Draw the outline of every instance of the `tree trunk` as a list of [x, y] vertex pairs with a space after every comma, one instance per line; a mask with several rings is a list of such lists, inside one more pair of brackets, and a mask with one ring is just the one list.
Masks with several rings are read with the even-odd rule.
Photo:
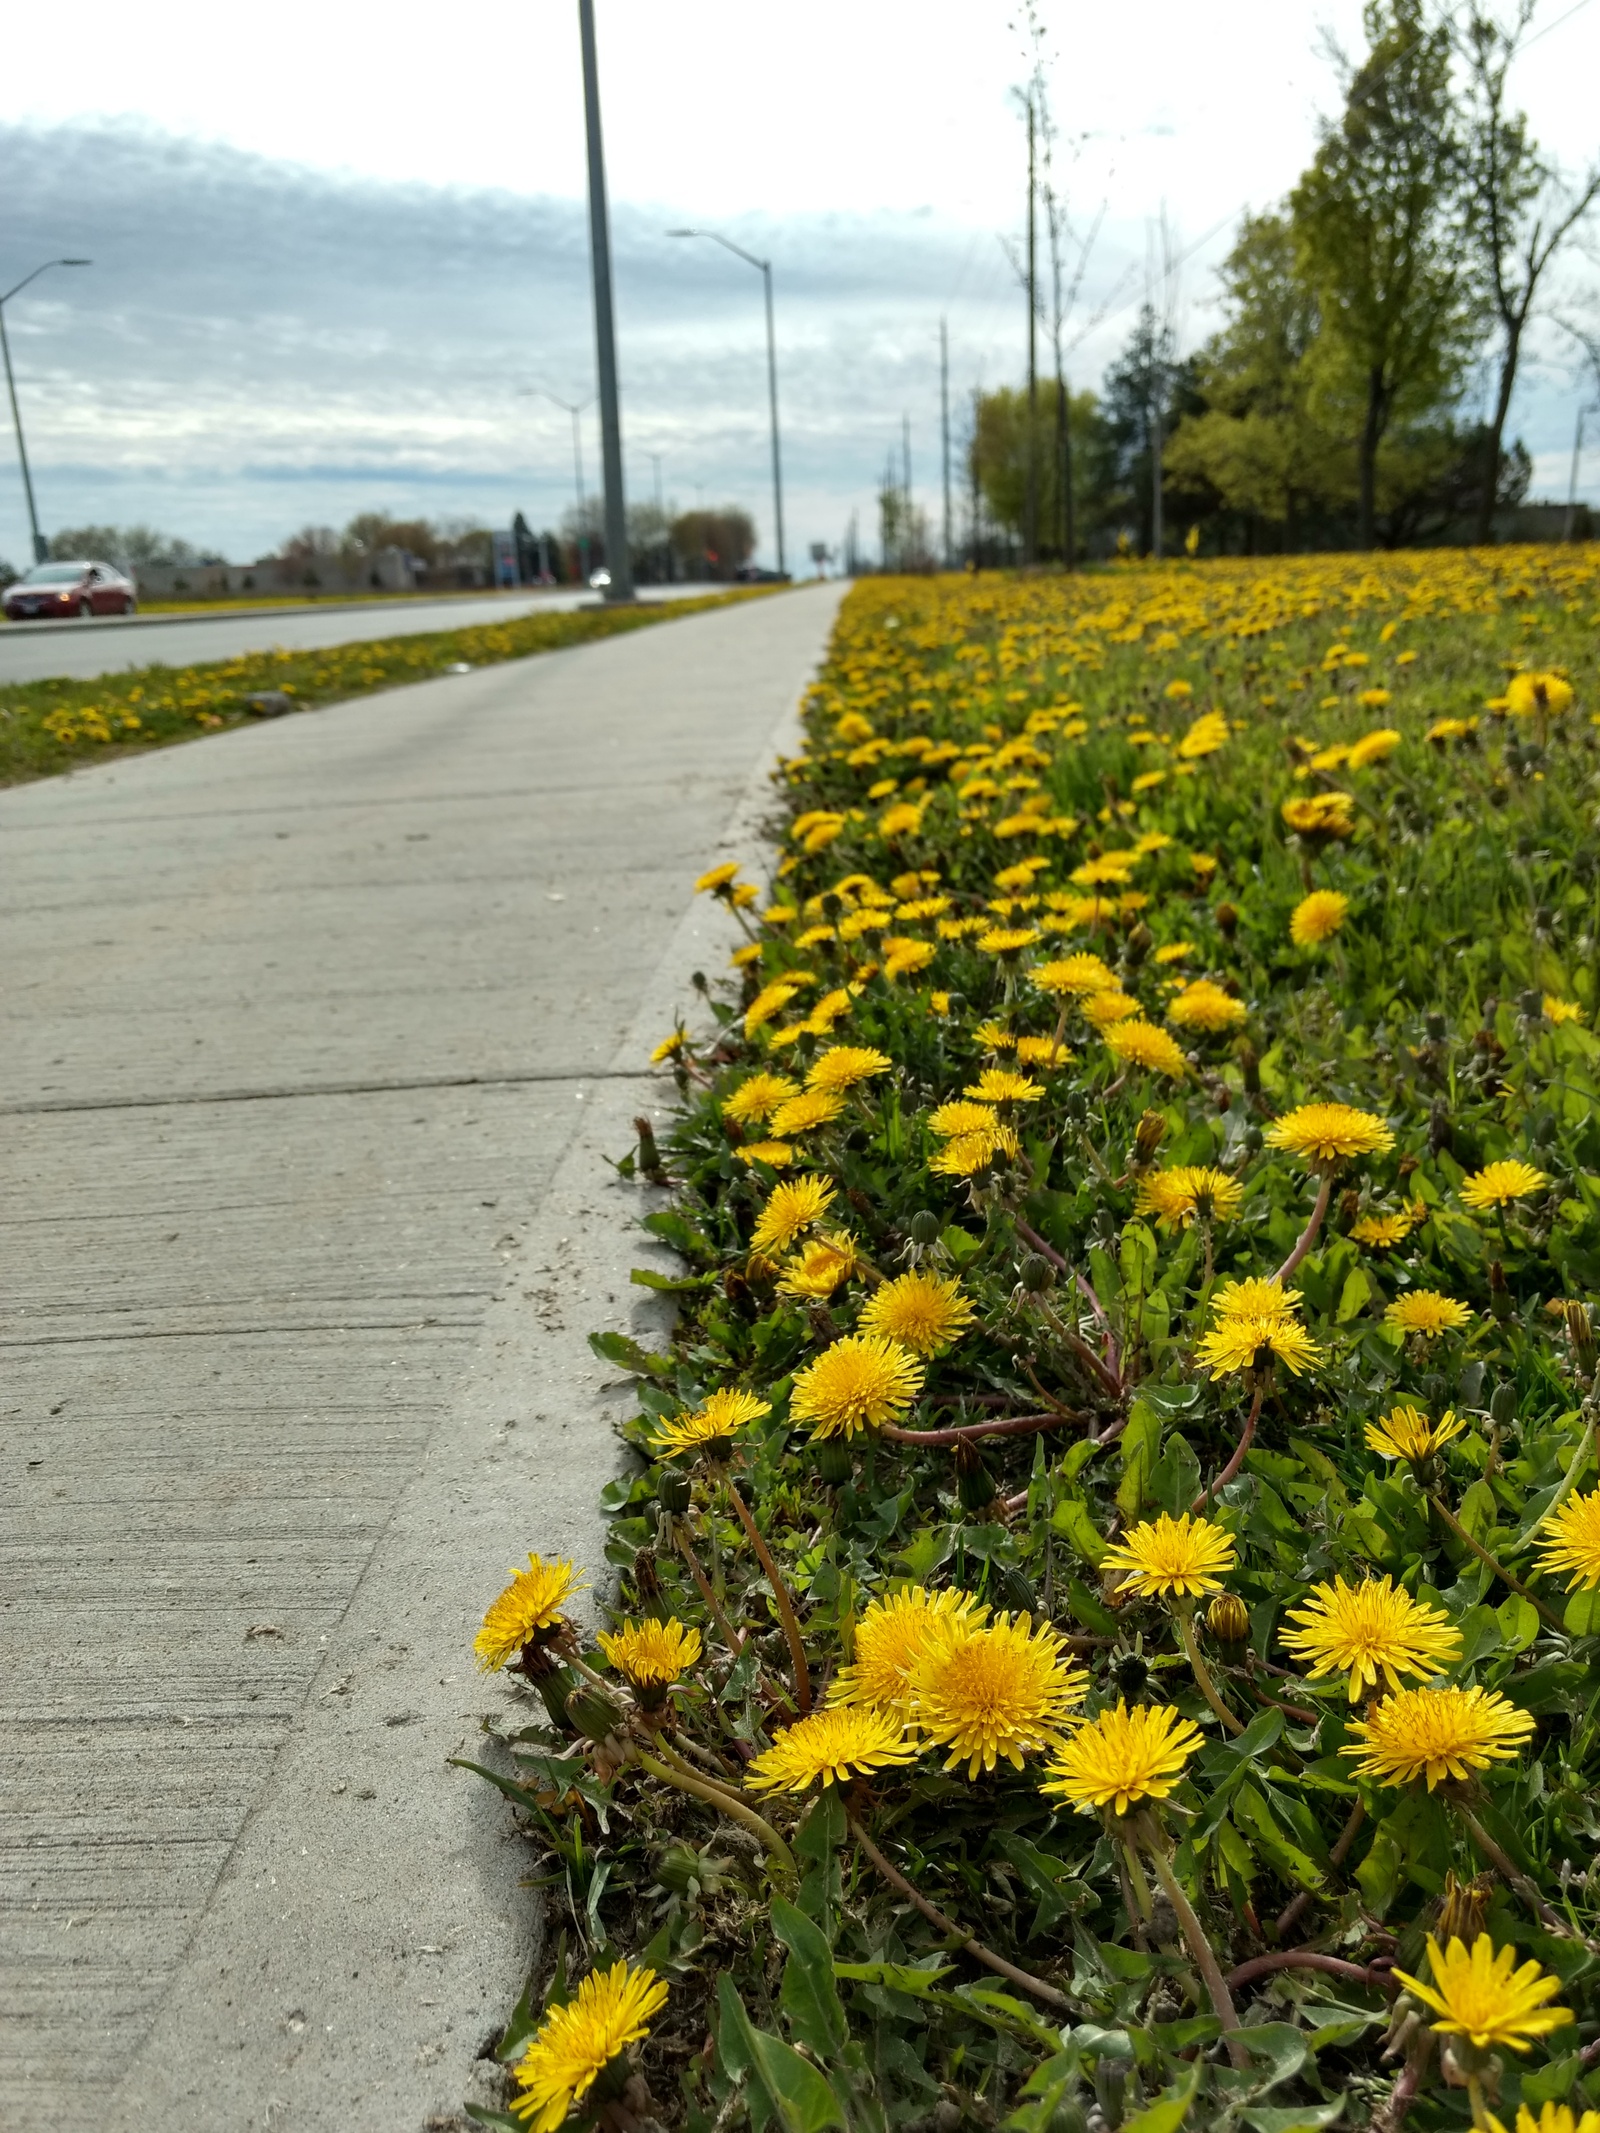
[[1386, 391], [1381, 367], [1370, 369], [1366, 411], [1359, 449], [1358, 476], [1358, 547], [1364, 550], [1373, 548], [1375, 541], [1376, 457], [1386, 418]]
[[1485, 447], [1485, 468], [1478, 506], [1475, 540], [1478, 545], [1485, 545], [1491, 540], [1502, 441], [1518, 366], [1522, 325], [1520, 320], [1507, 325], [1506, 345], [1501, 365], [1495, 409]]

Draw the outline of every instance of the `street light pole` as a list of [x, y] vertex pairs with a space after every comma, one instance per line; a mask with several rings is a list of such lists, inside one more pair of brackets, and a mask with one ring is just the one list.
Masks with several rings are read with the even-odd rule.
[[5, 325], [4, 306], [41, 274], [53, 266], [76, 267], [92, 264], [88, 259], [64, 258], [45, 262], [0, 297], [0, 355], [3, 359], [29, 519], [34, 563], [40, 563], [48, 559], [48, 543], [40, 531], [34, 491], [25, 446], [24, 435]]
[[585, 522], [586, 498], [582, 464], [580, 416], [593, 402], [594, 395], [579, 403], [570, 403], [546, 388], [531, 386], [518, 389], [523, 395], [544, 397], [568, 413], [572, 421], [576, 509], [577, 513], [575, 533], [579, 563], [579, 581], [587, 582], [588, 543]]
[[773, 498], [774, 507], [777, 565], [780, 575], [786, 575], [785, 537], [783, 512], [780, 443], [771, 262], [758, 258], [721, 234], [707, 230], [677, 229], [666, 233], [673, 238], [704, 238], [717, 243], [760, 271], [764, 278]]
[[601, 123], [593, 0], [579, 0], [589, 188], [591, 252], [602, 442], [606, 559], [609, 581], [602, 592], [606, 605], [633, 602], [635, 595], [627, 534], [615, 341], [609, 230]]

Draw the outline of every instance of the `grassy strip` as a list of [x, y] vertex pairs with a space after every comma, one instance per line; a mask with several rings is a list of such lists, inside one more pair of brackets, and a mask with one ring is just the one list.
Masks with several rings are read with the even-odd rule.
[[[1600, 1499], [1594, 1464], [1600, 1229], [1600, 876], [1594, 643], [1600, 552], [1592, 548], [1176, 566], [1075, 581], [875, 582], [852, 593], [807, 708], [807, 753], [780, 770], [786, 834], [766, 910], [719, 868], [700, 885], [742, 910], [751, 936], [716, 1004], [716, 1041], [665, 1038], [684, 1102], [673, 1134], [625, 1161], [675, 1192], [643, 1225], [681, 1254], [680, 1317], [667, 1354], [601, 1333], [596, 1352], [637, 1379], [639, 1474], [608, 1489], [617, 1634], [580, 1663], [555, 1569], [536, 1569], [492, 1608], [479, 1654], [520, 1661], [502, 1744], [565, 1938], [503, 2037], [506, 2068], [551, 2069], [562, 2028], [610, 2051], [589, 2010], [611, 1965], [667, 1988], [646, 2039], [579, 2106], [608, 2126], [740, 2127], [1273, 2129], [1465, 2124], [1600, 2104], [1600, 1903], [1590, 1861], [1600, 1763]], [[1393, 1966], [1429, 1978], [1427, 1935], [1518, 1948], [1572, 2019], [1549, 2037], [1494, 1986], [1470, 2016], [1497, 2054], [1410, 2024], [1384, 2060]], [[1120, 1704], [1170, 1745], [1163, 1760], [1114, 1737]], [[1344, 1107], [1329, 1143], [1293, 1119], [1309, 1103]], [[765, 1837], [718, 1816], [718, 1792], [764, 1817]], [[1200, 1516], [1162, 1551], [1152, 1524]]]
[[13, 784], [246, 723], [255, 715], [247, 701], [252, 695], [275, 691], [305, 710], [445, 673], [462, 664], [479, 667], [582, 644], [764, 594], [753, 589], [675, 602], [535, 615], [455, 630], [381, 638], [317, 650], [259, 652], [183, 667], [154, 666], [83, 680], [61, 678], [0, 686], [0, 785]]

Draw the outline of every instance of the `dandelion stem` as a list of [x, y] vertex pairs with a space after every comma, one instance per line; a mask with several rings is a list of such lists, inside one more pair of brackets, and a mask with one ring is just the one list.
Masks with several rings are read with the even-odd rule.
[[695, 1769], [677, 1749], [658, 1736], [654, 1744], [654, 1752], [675, 1771], [693, 1779], [738, 1805], [746, 1804], [740, 1790], [723, 1776]]
[[1239, 1736], [1244, 1730], [1243, 1725], [1222, 1702], [1210, 1672], [1200, 1652], [1194, 1630], [1191, 1610], [1181, 1610], [1178, 1615], [1179, 1632], [1196, 1682], [1205, 1700], [1230, 1735]]
[[658, 1780], [701, 1801], [744, 1826], [759, 1839], [772, 1858], [790, 1875], [798, 1872], [793, 1854], [778, 1832], [753, 1810], [707, 1780], [684, 1771], [676, 1771], [641, 1748], [635, 1747], [634, 1756], [640, 1767]]
[[730, 1651], [736, 1656], [742, 1651], [745, 1639], [734, 1630], [719, 1601], [694, 1550], [686, 1528], [681, 1522], [674, 1520], [676, 1543], [688, 1566], [698, 1589]]
[[1429, 1492], [1428, 1499], [1443, 1521], [1462, 1543], [1485, 1564], [1513, 1591], [1533, 1605], [1547, 1624], [1559, 1633], [1565, 1633], [1565, 1625], [1562, 1619], [1467, 1531], [1436, 1493]]
[[1482, 2133], [1490, 2133], [1492, 2123], [1487, 2113], [1480, 2077], [1474, 2073], [1468, 2073], [1467, 2078], [1468, 2097], [1472, 2114], [1472, 2124], [1475, 2129], [1482, 2129]]
[[1153, 1921], [1154, 1909], [1152, 1896], [1136, 1844], [1126, 1841], [1122, 1847], [1128, 1878], [1138, 1913], [1144, 1924], [1148, 1925]]
[[1234, 2033], [1241, 2028], [1229, 1988], [1198, 1917], [1174, 1871], [1160, 1831], [1147, 1815], [1140, 1818], [1140, 1834], [1163, 1892], [1176, 1915], [1188, 1948], [1205, 1984], [1212, 2008], [1224, 2031], [1231, 2061], [1236, 2069], [1249, 2066], [1249, 2054]]
[[933, 1430], [913, 1430], [890, 1424], [881, 1425], [879, 1434], [890, 1441], [903, 1444], [939, 1446], [992, 1436], [1028, 1434], [1086, 1420], [1082, 1414], [1063, 1411], [1048, 1414], [991, 1418], [964, 1425], [955, 1425]]
[[1071, 2002], [1052, 1985], [1011, 1964], [983, 1945], [929, 1902], [899, 1870], [880, 1852], [855, 1816], [847, 1816], [848, 1826], [860, 1850], [884, 1879], [940, 1931], [952, 1936], [972, 1958], [1054, 2007], [1071, 2010]]
[[1194, 1515], [1209, 1507], [1216, 1495], [1236, 1477], [1252, 1444], [1264, 1397], [1264, 1383], [1257, 1382], [1252, 1402], [1242, 1433], [1233, 1453], [1222, 1470], [1194, 1500], [1189, 1512]]
[[1329, 1205], [1333, 1188], [1333, 1173], [1331, 1169], [1323, 1173], [1316, 1201], [1310, 1217], [1290, 1253], [1272, 1278], [1278, 1284], [1283, 1284], [1310, 1251], [1319, 1233]]
[[1226, 1982], [1231, 1990], [1252, 1982], [1258, 1978], [1286, 1969], [1307, 1969], [1357, 1982], [1374, 1989], [1382, 1989], [1392, 1996], [1396, 1988], [1391, 1972], [1354, 1963], [1316, 1951], [1301, 1948], [1263, 1955], [1246, 1961], [1227, 1974]]
[[795, 1688], [800, 1717], [808, 1716], [812, 1707], [810, 1678], [799, 1621], [785, 1581], [743, 1498], [737, 1483], [730, 1481], [728, 1487], [729, 1499], [769, 1582], [788, 1646], [794, 1673]]
[[1592, 1419], [1587, 1425], [1572, 1459], [1564, 1473], [1555, 1495], [1528, 1536], [1529, 1540], [1546, 1525], [1563, 1504], [1575, 1485], [1587, 1459], [1594, 1437], [1595, 1425]]

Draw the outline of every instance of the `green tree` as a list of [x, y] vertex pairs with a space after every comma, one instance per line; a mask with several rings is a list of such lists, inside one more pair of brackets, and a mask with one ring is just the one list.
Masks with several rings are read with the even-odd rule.
[[[978, 487], [988, 519], [1011, 536], [1022, 537], [1027, 514], [1029, 413], [1027, 392], [1021, 389], [1001, 388], [977, 397], [973, 435], [968, 447], [968, 477]], [[1061, 449], [1052, 444], [1038, 455], [1038, 524], [1050, 530], [1069, 523], [1064, 478], [1071, 479], [1071, 523], [1081, 527], [1088, 500], [1095, 492], [1101, 440], [1097, 396], [1085, 391], [1066, 394], [1067, 436]], [[1052, 441], [1060, 435], [1058, 388], [1054, 380], [1044, 380], [1038, 385], [1038, 437]]]
[[1223, 508], [1282, 528], [1290, 539], [1295, 520], [1309, 503], [1330, 504], [1353, 494], [1353, 455], [1313, 416], [1311, 356], [1320, 323], [1315, 295], [1300, 273], [1297, 245], [1288, 215], [1275, 211], [1246, 217], [1221, 275], [1228, 314], [1224, 327], [1200, 353], [1197, 375], [1206, 406], [1182, 420], [1167, 446], [1167, 471], [1178, 488], [1210, 488]]
[[1466, 245], [1463, 206], [1464, 158], [1452, 108], [1450, 39], [1446, 27], [1426, 28], [1420, 0], [1369, 0], [1364, 14], [1369, 54], [1349, 75], [1341, 117], [1324, 127], [1316, 156], [1290, 198], [1302, 280], [1315, 296], [1321, 323], [1314, 353], [1313, 401], [1319, 418], [1336, 431], [1348, 425], [1355, 438], [1358, 541], [1371, 547], [1375, 536], [1379, 450], [1390, 427], [1450, 401], [1474, 344], [1478, 294]]
[[1529, 133], [1526, 115], [1508, 108], [1507, 77], [1538, 0], [1518, 0], [1509, 26], [1475, 5], [1462, 38], [1468, 71], [1465, 110], [1465, 166], [1471, 217], [1500, 340], [1496, 399], [1482, 447], [1484, 472], [1476, 496], [1476, 540], [1490, 539], [1503, 439], [1526, 330], [1540, 283], [1550, 263], [1600, 194], [1600, 165], [1592, 166], [1577, 186], [1567, 187]]

